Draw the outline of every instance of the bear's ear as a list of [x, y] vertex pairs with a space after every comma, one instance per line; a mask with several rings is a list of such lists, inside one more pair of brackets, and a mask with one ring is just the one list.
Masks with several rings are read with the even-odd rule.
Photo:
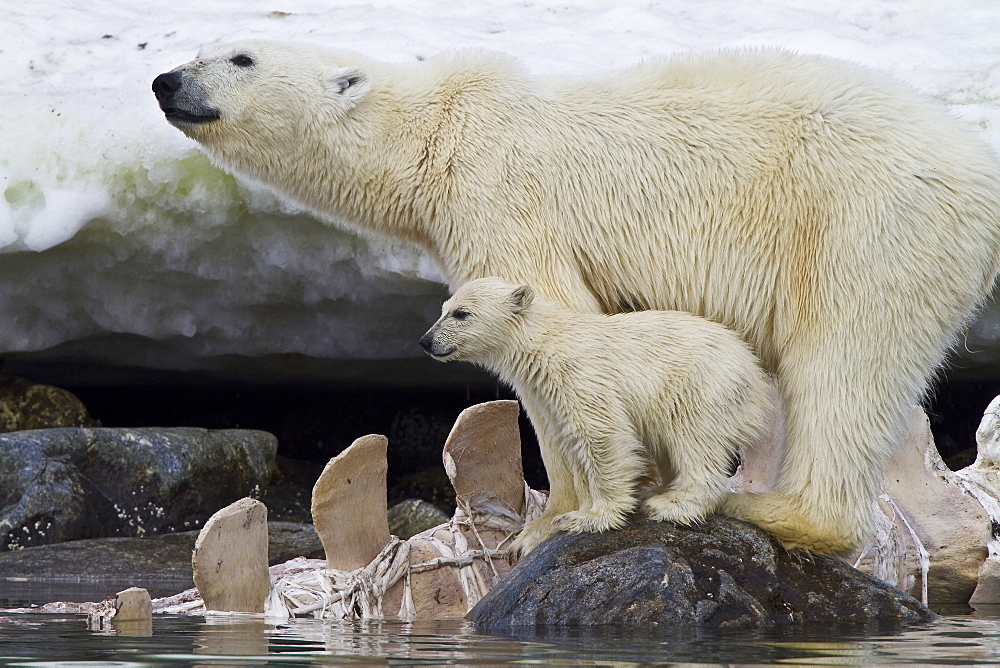
[[346, 67], [338, 69], [331, 74], [327, 82], [327, 89], [332, 96], [348, 101], [351, 107], [355, 105], [367, 94], [371, 87], [371, 77], [366, 71], [355, 67]]
[[510, 307], [513, 313], [520, 313], [526, 309], [532, 302], [534, 298], [534, 293], [531, 287], [526, 285], [521, 285], [514, 289], [509, 298]]

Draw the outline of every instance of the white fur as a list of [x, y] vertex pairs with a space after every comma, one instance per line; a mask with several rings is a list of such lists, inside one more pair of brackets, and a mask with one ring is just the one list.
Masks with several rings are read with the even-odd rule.
[[535, 295], [529, 286], [515, 286], [495, 277], [465, 283], [443, 307], [442, 315], [421, 341], [441, 360], [466, 360], [483, 365], [515, 388], [542, 443], [542, 456], [553, 488], [573, 488], [579, 507], [552, 506], [524, 528], [514, 548], [525, 554], [556, 530], [575, 532], [601, 531], [621, 527], [638, 502], [639, 484], [652, 464], [658, 471], [659, 488], [642, 504], [652, 518], [689, 524], [700, 521], [716, 510], [726, 493], [729, 471], [739, 448], [757, 442], [767, 427], [772, 406], [769, 383], [751, 350], [734, 332], [708, 320], [677, 311], [652, 311], [607, 315], [575, 311]]
[[[789, 546], [825, 552], [847, 552], [867, 534], [870, 501], [903, 422], [957, 331], [994, 281], [1000, 247], [1000, 172], [994, 155], [936, 104], [883, 75], [847, 63], [767, 49], [726, 51], [654, 61], [596, 77], [539, 79], [503, 55], [461, 51], [411, 65], [386, 65], [347, 52], [302, 45], [246, 42], [209, 48], [180, 70], [190, 93], [220, 111], [219, 121], [181, 127], [225, 167], [250, 175], [311, 207], [362, 229], [415, 241], [437, 258], [452, 287], [489, 274], [528, 284], [566, 305], [596, 313], [655, 308], [691, 311], [740, 331], [777, 377], [787, 415], [783, 471], [775, 493], [729, 498], [726, 510], [768, 528]], [[228, 59], [245, 51], [256, 60], [254, 71], [236, 71]], [[576, 505], [573, 489], [553, 489], [551, 503], [568, 508]], [[342, 87], [344, 70], [357, 74], [357, 84]]]

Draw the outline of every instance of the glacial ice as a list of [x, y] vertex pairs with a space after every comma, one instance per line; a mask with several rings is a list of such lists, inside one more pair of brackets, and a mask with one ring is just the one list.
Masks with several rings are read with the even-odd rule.
[[[716, 0], [700, 3], [524, 3], [512, 0], [462, 6], [389, 0], [371, 5], [304, 0], [287, 12], [264, 0], [222, 0], [216, 3], [118, 3], [84, 6], [64, 0], [15, 0], [4, 5], [0, 99], [0, 358], [9, 364], [76, 363], [135, 368], [259, 373], [274, 378], [333, 370], [350, 379], [352, 361], [376, 361], [380, 374], [408, 368], [424, 355], [415, 342], [438, 311], [445, 292], [439, 272], [427, 256], [406, 244], [360, 236], [309, 214], [257, 185], [234, 178], [213, 167], [196, 146], [163, 120], [148, 86], [155, 75], [190, 59], [202, 43], [248, 36], [330, 42], [387, 60], [412, 61], [457, 46], [494, 48], [519, 55], [533, 71], [562, 74], [607, 70], [678, 50], [765, 43], [854, 59], [890, 71], [942, 100], [996, 148], [1000, 148], [1000, 59], [995, 34], [1000, 12], [994, 0], [959, 0], [941, 7], [916, 0], [850, 0], [824, 7], [792, 0], [749, 5], [741, 0]], [[1000, 359], [1000, 312], [990, 307], [964, 337], [963, 374], [996, 373]]]

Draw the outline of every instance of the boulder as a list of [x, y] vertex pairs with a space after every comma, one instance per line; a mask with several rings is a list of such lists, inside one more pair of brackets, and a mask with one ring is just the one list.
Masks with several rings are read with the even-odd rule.
[[449, 518], [444, 512], [431, 504], [419, 499], [407, 499], [389, 508], [387, 514], [389, 533], [405, 540], [417, 534], [447, 522]]
[[34, 383], [26, 379], [0, 371], [0, 433], [37, 429], [71, 427], [97, 427], [101, 424], [90, 416], [86, 408], [75, 395], [61, 388]]
[[133, 536], [198, 529], [215, 510], [264, 487], [270, 478], [278, 442], [271, 433], [248, 430], [208, 430], [195, 428], [89, 429], [62, 428], [0, 433], [0, 551], [55, 543], [68, 540], [113, 536]]
[[766, 627], [792, 623], [872, 620], [914, 622], [932, 619], [936, 615], [914, 599], [834, 558], [788, 553], [757, 527], [729, 518], [713, 517], [697, 527], [689, 528], [634, 518], [624, 529], [603, 533], [553, 536], [522, 560], [471, 610], [468, 617], [482, 632], [501, 633], [538, 625], [571, 626], [611, 625], [636, 626], [664, 625], [727, 628]]

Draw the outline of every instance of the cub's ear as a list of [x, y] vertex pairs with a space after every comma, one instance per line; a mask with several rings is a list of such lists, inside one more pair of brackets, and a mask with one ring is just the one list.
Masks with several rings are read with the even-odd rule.
[[351, 107], [359, 103], [371, 88], [371, 77], [367, 72], [359, 68], [351, 67], [336, 69], [327, 80], [327, 91], [331, 96], [348, 102]]
[[520, 313], [526, 309], [532, 302], [534, 298], [534, 291], [530, 286], [522, 285], [514, 289], [509, 298], [510, 307], [513, 313]]

